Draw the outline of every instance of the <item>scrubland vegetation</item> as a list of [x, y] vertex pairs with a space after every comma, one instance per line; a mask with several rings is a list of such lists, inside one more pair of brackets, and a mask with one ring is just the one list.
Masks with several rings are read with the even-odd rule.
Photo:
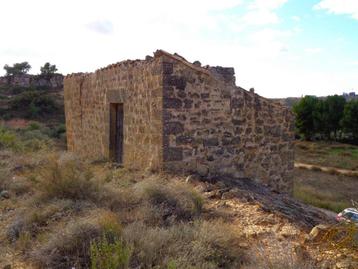
[[[65, 152], [65, 128], [61, 93], [39, 88], [8, 87], [0, 90], [0, 266], [7, 266], [9, 258], [23, 268], [76, 268], [109, 269], [142, 268], [185, 269], [189, 268], [298, 269], [319, 268], [317, 261], [287, 239], [287, 235], [271, 241], [270, 245], [260, 245], [257, 233], [249, 236], [234, 225], [236, 212], [224, 213], [228, 205], [219, 198], [211, 202], [203, 192], [202, 187], [182, 177], [168, 174], [132, 171], [101, 160], [89, 162]], [[319, 171], [295, 170], [295, 197], [306, 203], [338, 212], [349, 205], [350, 199], [356, 198], [357, 180], [353, 177], [323, 174]], [[357, 148], [352, 146], [333, 146], [327, 143], [314, 144], [303, 142], [297, 146], [297, 158], [316, 164], [348, 169], [357, 169]], [[352, 252], [358, 249], [357, 227], [350, 225], [337, 225], [327, 230], [317, 243], [328, 249], [347, 249]], [[10, 72], [27, 72], [30, 66], [26, 62], [19, 66], [10, 67]], [[43, 67], [42, 74], [48, 76], [56, 71], [56, 67], [49, 64]], [[266, 214], [276, 214], [266, 208], [259, 222], [271, 224]], [[20, 126], [13, 126], [10, 121], [15, 118], [27, 118]], [[212, 204], [221, 204], [224, 209], [216, 211]], [[254, 208], [255, 203], [251, 197], [247, 202]], [[276, 223], [275, 230], [288, 223]], [[301, 236], [294, 234], [293, 240], [302, 240]], [[270, 236], [267, 230], [262, 238]]]
[[[274, 258], [265, 254], [265, 248], [246, 249], [242, 244], [251, 240], [235, 228], [230, 219], [221, 214], [210, 211], [206, 206], [207, 200], [195, 186], [185, 182], [183, 178], [171, 175], [145, 173], [118, 168], [109, 163], [99, 161], [91, 163], [85, 162], [72, 155], [63, 152], [63, 137], [49, 133], [47, 127], [34, 122], [24, 129], [18, 130], [2, 127], [3, 137], [13, 137], [1, 140], [0, 177], [0, 190], [9, 191], [10, 199], [0, 199], [0, 209], [3, 216], [7, 218], [6, 225], [2, 224], [0, 238], [2, 243], [0, 251], [10, 250], [16, 257], [30, 268], [94, 268], [98, 269], [121, 268], [270, 268], [316, 268], [312, 260], [307, 260], [289, 251], [285, 255]], [[26, 146], [36, 143], [42, 146]]]
[[[5, 130], [13, 137], [11, 143], [3, 143], [1, 153], [9, 156], [6, 163], [1, 162], [1, 189], [9, 191], [12, 199], [1, 201], [1, 209], [24, 201], [19, 212], [7, 228], [6, 239], [10, 245], [23, 254], [27, 261], [42, 268], [90, 268], [154, 268], [216, 268], [220, 267], [236, 268], [245, 261], [244, 252], [235, 245], [240, 238], [231, 232], [230, 225], [222, 220], [206, 220], [202, 217], [203, 211], [203, 199], [200, 194], [187, 184], [178, 180], [172, 180], [165, 176], [154, 177], [148, 174], [143, 180], [143, 175], [129, 172], [124, 172], [130, 176], [125, 185], [121, 181], [122, 169], [112, 168], [104, 163], [98, 165], [85, 163], [71, 155], [52, 152], [49, 148], [26, 148], [28, 159], [19, 165], [19, 148], [22, 148], [23, 137], [11, 130]], [[47, 147], [47, 138], [39, 140]], [[15, 168], [16, 174], [11, 175]]]

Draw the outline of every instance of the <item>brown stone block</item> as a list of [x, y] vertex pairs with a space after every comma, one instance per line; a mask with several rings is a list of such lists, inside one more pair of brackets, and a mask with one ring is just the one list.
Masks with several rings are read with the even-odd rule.
[[164, 157], [164, 161], [179, 161], [183, 160], [183, 149], [178, 147], [167, 147], [169, 148], [164, 148], [163, 157]]
[[178, 134], [184, 132], [184, 127], [182, 123], [178, 122], [166, 122], [164, 125], [164, 133], [167, 134]]
[[183, 104], [181, 100], [177, 98], [172, 98], [164, 97], [163, 100], [164, 108], [172, 108], [176, 109], [181, 108]]

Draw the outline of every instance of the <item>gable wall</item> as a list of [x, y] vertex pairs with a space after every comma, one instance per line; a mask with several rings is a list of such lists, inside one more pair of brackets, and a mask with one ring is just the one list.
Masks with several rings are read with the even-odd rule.
[[288, 192], [292, 192], [292, 179], [290, 175], [293, 168], [293, 118], [291, 113], [282, 106], [252, 93], [235, 86], [234, 79], [223, 69], [224, 74], [219, 80], [202, 72], [195, 71], [186, 65], [166, 57], [164, 65], [164, 134], [163, 138], [164, 146], [164, 160], [166, 169], [179, 172], [197, 172], [205, 176], [228, 175], [240, 178], [247, 177], [252, 178], [269, 185], [275, 189]]
[[137, 61], [125, 62], [88, 74], [67, 76], [64, 81], [65, 107], [68, 149], [83, 157], [94, 159], [109, 158], [109, 111], [110, 103], [123, 103], [124, 115], [124, 124], [123, 163], [125, 167], [159, 169], [162, 163], [162, 66], [159, 58], [148, 61]]

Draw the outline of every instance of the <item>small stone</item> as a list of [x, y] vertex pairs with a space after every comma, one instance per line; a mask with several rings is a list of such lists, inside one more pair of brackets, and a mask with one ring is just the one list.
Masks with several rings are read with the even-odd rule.
[[4, 190], [0, 192], [0, 198], [9, 199], [10, 197], [10, 195], [8, 191]]
[[201, 176], [207, 176], [209, 172], [209, 168], [207, 166], [203, 165], [198, 165], [197, 170], [198, 174]]
[[194, 179], [194, 176], [193, 175], [189, 175], [185, 180], [186, 183], [192, 183]]
[[4, 266], [3, 269], [11, 269], [11, 264], [8, 264]]
[[218, 190], [214, 190], [209, 192], [204, 193], [204, 197], [211, 199], [219, 199], [221, 195], [220, 196], [220, 191]]
[[349, 269], [353, 268], [352, 265], [352, 261], [348, 259], [346, 260], [344, 260], [336, 263], [336, 268], [339, 269]]
[[321, 224], [316, 226], [311, 230], [311, 231], [309, 235], [309, 239], [311, 240], [315, 240], [316, 239], [320, 236], [322, 236], [322, 232], [327, 231], [329, 227], [330, 226]]

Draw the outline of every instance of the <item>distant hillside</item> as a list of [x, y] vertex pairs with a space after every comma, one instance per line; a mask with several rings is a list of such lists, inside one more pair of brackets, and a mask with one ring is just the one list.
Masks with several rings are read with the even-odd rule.
[[29, 120], [37, 120], [41, 119], [48, 123], [55, 123], [64, 122], [63, 87], [63, 74], [41, 75], [35, 75], [23, 74], [21, 75], [0, 77], [0, 120], [6, 121], [18, 118], [23, 118]]

